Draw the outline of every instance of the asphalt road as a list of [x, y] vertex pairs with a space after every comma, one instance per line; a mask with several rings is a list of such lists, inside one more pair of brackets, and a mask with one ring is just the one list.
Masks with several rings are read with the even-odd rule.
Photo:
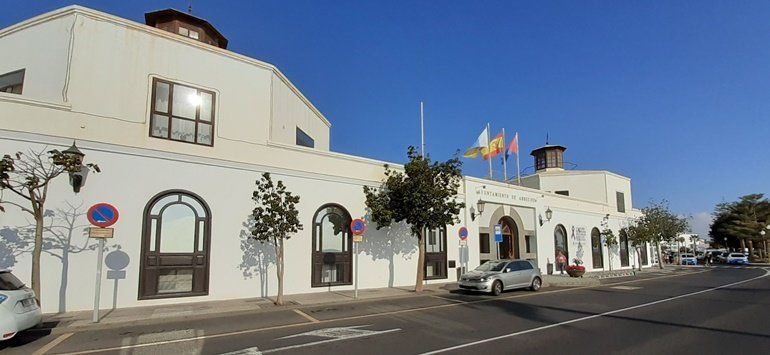
[[2, 352], [27, 354], [42, 350], [49, 353], [166, 354], [200, 353], [204, 354], [331, 353], [350, 354], [493, 353], [552, 354], [579, 353], [752, 353], [765, 353], [770, 346], [770, 271], [762, 268], [717, 268], [713, 269], [695, 269], [685, 274], [648, 274], [643, 277], [612, 280], [602, 286], [583, 288], [544, 288], [541, 292], [513, 291], [496, 297], [458, 292], [328, 306], [306, 307], [298, 309], [189, 322], [63, 334], [29, 334], [15, 345], [5, 345]]

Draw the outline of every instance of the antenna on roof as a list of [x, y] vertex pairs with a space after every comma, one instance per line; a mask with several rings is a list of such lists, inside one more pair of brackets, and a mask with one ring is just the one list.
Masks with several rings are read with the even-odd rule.
[[549, 134], [548, 132], [546, 136], [546, 140], [545, 144], [548, 145], [549, 143]]
[[192, 14], [192, 0], [187, 0], [188, 5], [188, 9], [187, 9], [189, 14]]

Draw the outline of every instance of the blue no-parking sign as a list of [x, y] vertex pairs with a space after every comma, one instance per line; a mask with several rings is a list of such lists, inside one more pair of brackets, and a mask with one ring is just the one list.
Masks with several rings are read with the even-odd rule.
[[118, 210], [113, 206], [109, 204], [105, 203], [99, 203], [92, 206], [87, 212], [87, 218], [91, 224], [103, 228], [105, 228], [110, 226], [117, 222], [119, 215]]
[[494, 225], [494, 231], [495, 241], [496, 243], [500, 243], [503, 242], [502, 227], [502, 225], [501, 224], [498, 224]]

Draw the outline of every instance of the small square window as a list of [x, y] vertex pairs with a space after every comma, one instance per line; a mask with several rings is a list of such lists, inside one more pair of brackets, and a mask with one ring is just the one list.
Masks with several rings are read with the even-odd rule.
[[312, 148], [314, 148], [314, 140], [308, 134], [303, 131], [298, 127], [296, 129], [296, 145]]
[[153, 84], [152, 111], [150, 123], [150, 136], [154, 137], [210, 146], [213, 145], [213, 141], [215, 113], [215, 94], [212, 92], [155, 78]]
[[0, 92], [16, 94], [22, 94], [25, 71], [25, 69], [19, 70], [0, 75]]
[[199, 40], [199, 33], [197, 31], [191, 30], [189, 32], [189, 37], [197, 40], [198, 38]]
[[185, 36], [189, 36], [189, 31], [188, 29], [183, 27], [179, 27], [178, 33], [181, 35]]

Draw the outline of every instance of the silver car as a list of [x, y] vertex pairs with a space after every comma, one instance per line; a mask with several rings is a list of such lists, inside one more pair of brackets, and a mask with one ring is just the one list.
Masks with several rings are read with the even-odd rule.
[[462, 275], [458, 286], [462, 289], [477, 292], [488, 292], [494, 295], [498, 295], [505, 290], [523, 288], [528, 288], [533, 291], [538, 291], [542, 285], [542, 276], [540, 270], [534, 262], [529, 260], [492, 260], [484, 263], [472, 271]]

